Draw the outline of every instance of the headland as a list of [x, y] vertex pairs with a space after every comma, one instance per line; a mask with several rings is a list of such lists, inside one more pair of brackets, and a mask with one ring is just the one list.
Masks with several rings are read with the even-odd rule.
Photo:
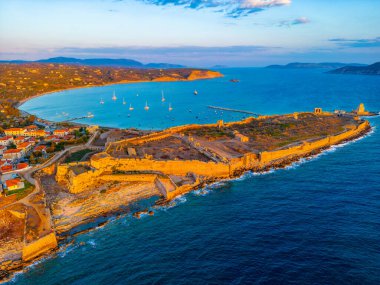
[[[29, 183], [23, 192], [0, 197], [0, 280], [11, 276], [12, 272], [19, 270], [39, 258], [65, 245], [66, 238], [84, 230], [91, 229], [106, 221], [110, 217], [123, 213], [133, 213], [136, 218], [143, 213], [154, 214], [154, 208], [190, 191], [221, 180], [238, 177], [247, 171], [260, 172], [285, 166], [304, 157], [312, 156], [334, 145], [360, 137], [371, 129], [369, 122], [359, 117], [373, 115], [360, 105], [357, 110], [350, 112], [338, 111], [333, 113], [325, 112], [318, 108], [311, 112], [294, 113], [286, 115], [260, 116], [248, 118], [242, 121], [227, 123], [219, 121], [214, 124], [179, 126], [156, 132], [136, 130], [106, 130], [89, 127], [85, 130], [73, 127], [71, 135], [67, 134], [71, 129], [57, 129], [53, 132], [65, 131], [64, 136], [74, 136], [74, 144], [66, 148], [52, 148], [52, 155], [26, 169], [12, 171]], [[1, 115], [13, 124], [20, 124], [17, 104], [32, 97], [56, 91], [91, 86], [132, 82], [190, 80], [213, 78], [223, 75], [212, 71], [187, 69], [183, 70], [155, 70], [152, 75], [149, 70], [128, 72], [124, 70], [90, 67], [49, 65], [22, 65], [2, 67], [6, 71], [8, 83], [3, 86], [9, 98], [1, 103], [4, 111]], [[17, 132], [30, 133], [44, 131], [34, 126], [26, 126], [18, 128]], [[151, 206], [146, 208], [136, 207], [135, 203], [147, 199], [152, 200]], [[33, 82], [28, 90], [34, 73], [42, 80]], [[37, 143], [37, 147], [41, 147], [47, 142], [47, 137]], [[32, 118], [37, 125], [38, 118]]]
[[[132, 212], [136, 218], [142, 213], [154, 214], [154, 207], [164, 204], [178, 196], [220, 180], [238, 177], [247, 171], [260, 172], [270, 169], [283, 167], [302, 158], [314, 155], [334, 145], [362, 136], [371, 129], [369, 122], [352, 113], [338, 114], [323, 112], [319, 107], [313, 112], [307, 112], [282, 115], [251, 117], [241, 121], [228, 123], [219, 120], [216, 124], [178, 126], [161, 131], [142, 134], [138, 131], [119, 130], [100, 134], [89, 144], [82, 148], [92, 148], [93, 152], [88, 154], [86, 159], [75, 159], [78, 148], [68, 150], [56, 159], [26, 174], [31, 176], [35, 183], [35, 188], [32, 193], [22, 200], [5, 203], [0, 209], [2, 225], [1, 248], [1, 271], [3, 279], [15, 270], [19, 270], [32, 261], [58, 248], [65, 238], [82, 230], [96, 227], [108, 217], [127, 212]], [[145, 199], [155, 199], [150, 208], [143, 209], [133, 207], [134, 203]], [[98, 141], [102, 141], [103, 146], [94, 147]]]

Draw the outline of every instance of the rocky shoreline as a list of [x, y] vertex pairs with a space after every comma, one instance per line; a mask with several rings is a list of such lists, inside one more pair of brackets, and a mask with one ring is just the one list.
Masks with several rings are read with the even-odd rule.
[[[265, 116], [256, 119], [251, 118], [241, 122], [224, 124], [222, 120], [215, 125], [195, 126], [194, 130], [209, 127], [199, 134], [206, 136], [215, 133], [215, 128], [221, 129], [234, 128], [244, 130], [243, 126], [248, 125], [256, 131], [255, 121], [268, 120], [274, 124], [267, 128], [285, 125], [281, 120], [304, 123], [310, 121], [310, 116], [319, 120], [323, 118], [336, 118], [338, 125], [349, 126], [344, 131], [335, 129], [326, 135], [322, 136], [314, 130], [316, 125], [309, 125], [308, 134], [314, 139], [310, 141], [299, 139], [294, 143], [286, 145], [287, 149], [281, 148], [268, 148], [258, 153], [251, 152], [256, 148], [250, 148], [249, 152], [244, 148], [246, 152], [240, 157], [229, 160], [208, 154], [212, 161], [202, 161], [203, 156], [186, 157], [181, 160], [170, 158], [163, 160], [145, 157], [135, 158], [121, 158], [120, 163], [126, 165], [125, 172], [135, 172], [131, 176], [140, 176], [138, 182], [112, 175], [111, 169], [101, 169], [96, 166], [112, 165], [115, 161], [119, 161], [106, 152], [102, 153], [89, 163], [81, 166], [86, 170], [77, 170], [78, 174], [70, 175], [70, 165], [58, 165], [56, 176], [51, 176], [53, 182], [64, 188], [47, 192], [42, 186], [41, 193], [47, 194], [48, 198], [43, 197], [38, 201], [46, 205], [47, 217], [51, 218], [52, 224], [49, 228], [57, 241], [54, 248], [50, 246], [44, 253], [38, 248], [28, 256], [28, 260], [24, 262], [24, 250], [19, 259], [15, 258], [0, 264], [0, 281], [7, 279], [15, 272], [19, 271], [47, 255], [58, 250], [67, 244], [69, 238], [92, 230], [109, 222], [110, 218], [121, 216], [130, 213], [133, 217], [138, 219], [143, 215], [154, 215], [153, 209], [157, 207], [165, 207], [173, 199], [187, 193], [227, 179], [236, 179], [248, 172], [260, 173], [275, 169], [281, 169], [301, 160], [316, 155], [333, 146], [354, 140], [367, 134], [371, 129], [369, 122], [361, 120], [357, 117], [349, 117], [345, 120], [338, 116], [330, 114], [296, 113], [295, 114], [276, 116]], [[193, 142], [193, 135], [186, 134], [193, 131], [191, 125], [171, 128], [164, 131], [132, 139], [144, 145], [150, 138], [154, 141], [165, 140], [164, 145], [167, 149], [171, 147], [178, 156], [178, 145]], [[149, 199], [155, 196], [163, 196], [147, 207], [134, 208], [130, 205]], [[182, 181], [176, 184], [170, 179], [168, 174], [182, 176]], [[143, 170], [147, 170], [146, 166], [150, 164], [152, 173], [139, 173], [140, 167], [136, 163], [143, 166]], [[150, 177], [157, 174], [157, 165], [164, 176], [162, 180]], [[251, 140], [236, 130], [237, 134], [248, 141], [237, 141], [240, 146]], [[192, 171], [192, 182], [187, 184], [183, 178]], [[174, 189], [165, 188], [165, 182], [174, 185]], [[36, 241], [43, 239], [46, 233], [36, 236]], [[64, 180], [70, 176], [68, 183], [75, 183], [68, 187]], [[88, 176], [79, 176], [92, 168]], [[86, 182], [92, 179], [96, 181], [97, 185]], [[103, 173], [109, 173], [104, 175], [103, 180], [97, 180]], [[116, 145], [109, 145], [106, 149], [114, 147], [117, 151]], [[28, 246], [33, 243], [29, 240], [24, 246]], [[181, 163], [186, 168], [175, 167]], [[174, 140], [170, 141], [170, 136], [176, 136]], [[50, 197], [55, 191], [57, 191], [54, 198]], [[185, 136], [189, 136], [191, 140], [186, 141]], [[123, 169], [116, 169], [123, 175]], [[332, 122], [326, 126], [336, 126]], [[58, 167], [61, 171], [58, 180]], [[100, 170], [94, 174], [95, 169]], [[305, 121], [301, 118], [305, 115]], [[198, 171], [197, 176], [193, 173]], [[168, 172], [163, 171], [165, 167]]]
[[[132, 211], [124, 207], [127, 205], [122, 205], [117, 209], [98, 215], [94, 215], [86, 219], [81, 223], [76, 225], [75, 227], [67, 228], [66, 231], [60, 233], [57, 237], [59, 241], [59, 245], [57, 248], [46, 253], [33, 260], [26, 262], [19, 260], [13, 261], [7, 261], [0, 265], [0, 278], [1, 282], [7, 281], [12, 277], [14, 273], [22, 271], [23, 269], [41, 259], [46, 257], [68, 245], [68, 238], [88, 232], [96, 228], [105, 226], [109, 222], [111, 218], [115, 218], [121, 217], [128, 213], [132, 214], [132, 217], [139, 219], [143, 215], [147, 215], [154, 216], [154, 207], [166, 207], [171, 201], [171, 199], [160, 198], [149, 208], [142, 209], [137, 211]], [[263, 173], [275, 169], [283, 169], [303, 159], [312, 157], [321, 153], [336, 145], [339, 145], [366, 136], [371, 130], [370, 126], [358, 134], [333, 145], [316, 149], [304, 155], [296, 155], [291, 157], [287, 157], [283, 159], [279, 159], [266, 166], [258, 168], [246, 169], [234, 172], [232, 176], [227, 180], [232, 180], [240, 177], [250, 171], [256, 173]], [[211, 178], [206, 180], [181, 195], [183, 195], [192, 191], [203, 188], [212, 184], [225, 180], [226, 179], [215, 179]], [[84, 226], [88, 227], [71, 234], [74, 229], [79, 229]]]

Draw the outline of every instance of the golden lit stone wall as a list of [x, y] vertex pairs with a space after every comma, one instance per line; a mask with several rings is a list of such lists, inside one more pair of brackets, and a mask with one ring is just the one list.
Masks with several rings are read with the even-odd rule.
[[[110, 151], [112, 148], [116, 148], [121, 145], [129, 143], [136, 145], [146, 143], [152, 141], [164, 139], [174, 134], [178, 134], [186, 131], [191, 130], [207, 127], [217, 127], [216, 123], [212, 124], [205, 124], [201, 125], [197, 124], [191, 124], [180, 126], [172, 127], [158, 133], [149, 134], [144, 136], [133, 138], [126, 139], [115, 142], [109, 143], [106, 149], [106, 152]], [[250, 117], [238, 122], [224, 123], [224, 126], [229, 126], [246, 124], [256, 119], [254, 117]], [[269, 115], [265, 117], [270, 117]]]
[[299, 156], [307, 154], [315, 150], [322, 148], [331, 146], [356, 136], [370, 127], [369, 123], [370, 122], [366, 121], [361, 123], [357, 128], [348, 130], [343, 133], [334, 136], [330, 136], [326, 138], [312, 142], [305, 142], [301, 145], [285, 149], [268, 152], [266, 151], [260, 153], [260, 164], [261, 166], [270, 164], [273, 161], [284, 158], [294, 156]]
[[117, 159], [110, 156], [97, 161], [91, 159], [91, 164], [95, 169], [104, 168], [108, 169], [113, 168], [122, 171], [147, 171], [145, 170], [161, 172], [165, 174], [184, 175], [190, 172], [193, 172], [198, 175], [205, 176], [229, 177], [229, 165], [224, 163], [206, 162], [196, 160], [186, 161], [178, 160], [159, 161], [147, 159], [129, 159], [127, 158]]
[[56, 248], [58, 245], [56, 237], [54, 233], [51, 233], [35, 241], [24, 246], [22, 252], [22, 260], [24, 261], [28, 261], [33, 259], [51, 250]]
[[[234, 158], [230, 160], [228, 164], [224, 163], [206, 162], [194, 160], [187, 161], [179, 160], [158, 161], [149, 159], [115, 158], [105, 152], [96, 154], [91, 157], [90, 166], [94, 169], [74, 176], [70, 168], [71, 165], [76, 165], [76, 163], [57, 166], [57, 181], [66, 183], [71, 193], [78, 193], [90, 188], [94, 185], [107, 181], [154, 181], [156, 174], [137, 174], [133, 175], [109, 174], [116, 170], [123, 171], [146, 171], [159, 172], [168, 175], [179, 175], [184, 176], [189, 173], [193, 173], [197, 176], [201, 176], [209, 178], [227, 178], [235, 175], [245, 170], [261, 168], [267, 166], [276, 161], [293, 157], [306, 155], [313, 151], [330, 146], [351, 138], [357, 136], [370, 127], [369, 122], [365, 121], [355, 128], [347, 130], [343, 133], [334, 136], [330, 136], [313, 142], [305, 142], [293, 147], [272, 151], [265, 151], [258, 154], [252, 153], [247, 153], [240, 158]], [[176, 188], [172, 191], [168, 191], [167, 196], [178, 195], [172, 193], [181, 193], [189, 186], [185, 185]]]
[[101, 175], [99, 178], [104, 181], [109, 181], [128, 182], [149, 182], [153, 183], [157, 177], [157, 174], [111, 174], [113, 175], [110, 174], [106, 175]]

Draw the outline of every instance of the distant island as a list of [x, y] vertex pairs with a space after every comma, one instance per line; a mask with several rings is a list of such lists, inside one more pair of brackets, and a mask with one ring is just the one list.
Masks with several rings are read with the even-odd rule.
[[0, 60], [0, 64], [3, 63], [12, 63], [16, 64], [25, 63], [48, 63], [67, 64], [71, 64], [93, 66], [100, 66], [119, 67], [142, 68], [183, 68], [186, 66], [176, 64], [162, 63], [152, 63], [144, 64], [138, 61], [130, 59], [118, 59], [102, 58], [82, 59], [66, 57], [53, 57], [55, 58], [42, 59], [34, 61], [18, 60]]
[[318, 69], [316, 68], [325, 69], [335, 69], [347, 66], [347, 65], [360, 67], [361, 66], [365, 66], [364, 64], [352, 63], [348, 64], [346, 63], [332, 62], [314, 63], [310, 63], [292, 62], [294, 63], [289, 63], [285, 65], [270, 65], [265, 68], [282, 69]]
[[371, 65], [365, 66], [354, 66], [350, 65], [346, 66], [330, 71], [329, 73], [336, 74], [350, 74], [369, 75], [380, 75], [380, 62], [378, 62]]

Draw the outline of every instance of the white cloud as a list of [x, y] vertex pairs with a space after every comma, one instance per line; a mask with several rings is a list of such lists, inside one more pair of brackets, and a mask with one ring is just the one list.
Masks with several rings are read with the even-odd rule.
[[261, 9], [266, 8], [278, 6], [290, 5], [291, 4], [291, 0], [243, 0], [242, 4], [241, 2], [241, 7], [250, 9], [251, 8], [257, 8]]
[[192, 9], [200, 9], [205, 8], [216, 9], [216, 11], [225, 13], [227, 16], [231, 17], [236, 18], [259, 12], [269, 8], [290, 5], [292, 0], [138, 0], [148, 4], [152, 4], [160, 6], [167, 5], [177, 5]]

